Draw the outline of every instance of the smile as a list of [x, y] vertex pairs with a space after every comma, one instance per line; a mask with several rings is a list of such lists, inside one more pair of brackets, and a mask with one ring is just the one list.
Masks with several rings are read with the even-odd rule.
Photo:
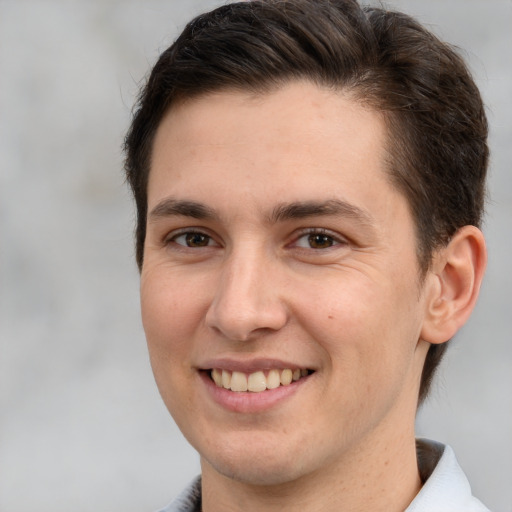
[[216, 386], [222, 388], [236, 392], [251, 392], [258, 393], [277, 388], [281, 386], [286, 386], [307, 376], [313, 372], [307, 369], [273, 369], [266, 371], [258, 371], [248, 374], [241, 372], [215, 368], [211, 370], [210, 375]]

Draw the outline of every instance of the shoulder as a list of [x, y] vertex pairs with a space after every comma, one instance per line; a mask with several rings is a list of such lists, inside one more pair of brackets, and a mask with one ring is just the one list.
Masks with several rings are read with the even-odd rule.
[[470, 485], [451, 448], [442, 444], [420, 438], [417, 442], [418, 464], [424, 483], [423, 487], [406, 511], [407, 512], [459, 512], [463, 510], [467, 512], [490, 512], [487, 508], [476, 498], [472, 494]]
[[201, 508], [201, 478], [198, 477], [187, 486], [183, 491], [167, 506], [157, 512], [200, 512]]

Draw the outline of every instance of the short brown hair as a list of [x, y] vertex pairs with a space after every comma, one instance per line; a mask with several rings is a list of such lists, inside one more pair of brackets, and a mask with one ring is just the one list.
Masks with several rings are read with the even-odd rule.
[[[485, 194], [485, 179], [488, 161], [487, 122], [480, 94], [464, 62], [453, 48], [441, 41], [412, 18], [404, 14], [373, 7], [361, 7], [356, 0], [256, 0], [229, 4], [197, 17], [189, 23], [173, 45], [162, 53], [138, 99], [133, 120], [125, 141], [127, 179], [132, 189], [137, 206], [136, 259], [140, 269], [143, 263], [147, 210], [147, 187], [154, 136], [165, 113], [178, 101], [221, 90], [242, 90], [260, 93], [274, 89], [292, 80], [308, 80], [321, 86], [347, 92], [356, 100], [382, 113], [388, 128], [388, 164], [390, 180], [406, 197], [416, 225], [418, 258], [423, 275], [428, 270], [434, 251], [448, 242], [457, 230], [464, 225], [480, 226]], [[445, 344], [430, 346], [423, 370], [419, 399], [420, 404], [428, 393], [432, 378], [446, 348]]]

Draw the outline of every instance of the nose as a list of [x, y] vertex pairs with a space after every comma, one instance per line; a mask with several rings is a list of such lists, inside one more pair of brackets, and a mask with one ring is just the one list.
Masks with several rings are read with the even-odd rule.
[[235, 341], [247, 341], [280, 329], [288, 322], [288, 313], [282, 294], [278, 272], [275, 267], [279, 264], [272, 264], [268, 259], [253, 252], [252, 254], [232, 254], [223, 267], [215, 294], [206, 315], [206, 325], [221, 334], [226, 338]]

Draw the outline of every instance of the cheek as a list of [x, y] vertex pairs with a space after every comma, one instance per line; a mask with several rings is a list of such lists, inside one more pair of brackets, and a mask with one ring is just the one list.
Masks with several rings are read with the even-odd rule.
[[152, 366], [156, 378], [160, 372], [168, 373], [169, 367], [175, 367], [188, 361], [187, 353], [191, 347], [190, 343], [194, 328], [199, 324], [197, 298], [194, 294], [183, 294], [183, 288], [176, 281], [161, 274], [146, 272], [141, 278], [141, 302], [142, 320], [147, 342]]
[[148, 347], [151, 365], [155, 380], [163, 400], [172, 416], [179, 418], [187, 408], [188, 399], [187, 391], [190, 387], [189, 383], [194, 374], [190, 362], [192, 348], [193, 326], [198, 324], [194, 318], [194, 305], [189, 293], [186, 297], [178, 290], [184, 290], [161, 275], [148, 273], [141, 277], [141, 303], [142, 319]]
[[[401, 286], [399, 282], [384, 281], [380, 283], [356, 276], [350, 279], [347, 275], [345, 280], [338, 285], [316, 290], [314, 296], [309, 295], [308, 303], [304, 303], [299, 307], [303, 312], [303, 322], [325, 351], [335, 372], [340, 375], [349, 374], [360, 384], [387, 380], [390, 374], [396, 374], [412, 357], [419, 332], [419, 323], [417, 319], [417, 297], [412, 294], [410, 285]], [[303, 292], [297, 297], [305, 297]]]
[[202, 299], [201, 288], [189, 280], [183, 280], [178, 272], [165, 268], [165, 265], [155, 265], [155, 268], [142, 269], [140, 294], [141, 300], [142, 320], [146, 334], [150, 339], [149, 341], [157, 340], [161, 338], [178, 338], [181, 331], [187, 329], [191, 321], [198, 313]]

